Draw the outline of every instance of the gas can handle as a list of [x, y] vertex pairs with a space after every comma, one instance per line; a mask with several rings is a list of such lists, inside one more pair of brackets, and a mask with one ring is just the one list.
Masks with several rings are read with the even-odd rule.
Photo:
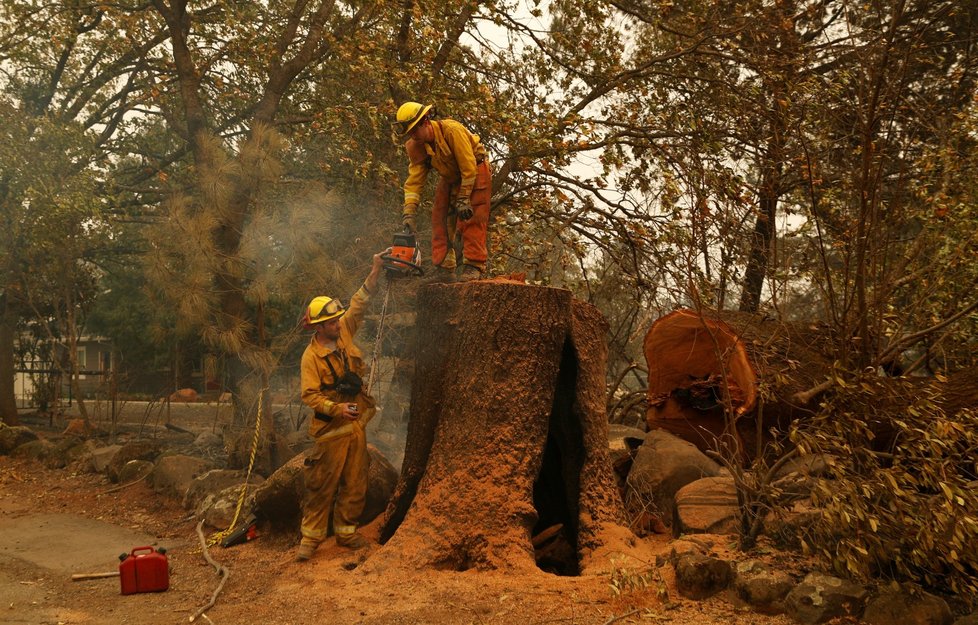
[[136, 547], [131, 550], [130, 555], [135, 556], [138, 551], [148, 551], [152, 553], [156, 550], [151, 546], [143, 546], [141, 547]]

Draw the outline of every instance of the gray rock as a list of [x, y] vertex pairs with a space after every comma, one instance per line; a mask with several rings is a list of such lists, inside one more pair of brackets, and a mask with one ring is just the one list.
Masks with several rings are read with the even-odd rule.
[[828, 457], [823, 454], [808, 454], [797, 456], [785, 463], [778, 471], [776, 477], [781, 478], [797, 475], [809, 477], [820, 477], [824, 476], [828, 473], [829, 461]]
[[733, 587], [737, 595], [757, 612], [765, 614], [779, 614], [784, 612], [784, 600], [795, 584], [794, 580], [786, 573], [772, 570], [765, 564], [755, 561], [738, 562], [734, 568], [734, 576]]
[[679, 557], [675, 565], [676, 579], [677, 588], [680, 594], [688, 598], [700, 600], [708, 598], [726, 589], [734, 577], [731, 566], [728, 562], [708, 556], [691, 554]]
[[951, 625], [953, 618], [950, 607], [943, 599], [919, 590], [912, 591], [890, 588], [872, 597], [867, 604], [861, 620], [870, 625]]
[[105, 471], [112, 460], [122, 447], [122, 445], [115, 444], [94, 449], [91, 453], [90, 458], [90, 468], [92, 472], [101, 473]]
[[[200, 503], [210, 495], [214, 495], [230, 487], [239, 486], [244, 483], [246, 476], [246, 470], [212, 469], [196, 477], [187, 488], [183, 501], [184, 509], [197, 509]], [[253, 473], [248, 482], [256, 486], [264, 482], [264, 478]]]
[[147, 460], [130, 460], [120, 469], [116, 480], [121, 484], [127, 484], [141, 479], [149, 475], [152, 471], [154, 467], [153, 463]]
[[[196, 510], [196, 517], [201, 519], [210, 527], [221, 531], [229, 529], [235, 520], [235, 513], [238, 509], [238, 502], [242, 494], [242, 485], [236, 485], [227, 488], [216, 494], [210, 495], [203, 500]], [[239, 523], [246, 519], [255, 506], [254, 501], [255, 487], [249, 485], [245, 492], [238, 518]]]
[[664, 521], [673, 519], [674, 498], [677, 491], [689, 483], [707, 477], [716, 477], [721, 467], [706, 456], [694, 445], [666, 432], [659, 430], [653, 430], [646, 435], [644, 442], [638, 451], [627, 479], [626, 499], [633, 501], [639, 500], [646, 501], [659, 511]]
[[201, 448], [218, 448], [223, 447], [223, 436], [211, 432], [203, 432], [197, 436], [194, 442], [194, 446]]
[[122, 447], [111, 460], [106, 468], [106, 474], [112, 482], [118, 482], [122, 481], [120, 474], [123, 467], [132, 460], [154, 461], [160, 452], [160, 444], [154, 441], [142, 440], [137, 440], [126, 443]]
[[777, 508], [764, 519], [764, 533], [771, 538], [775, 545], [781, 548], [796, 548], [800, 547], [799, 537], [810, 535], [812, 526], [821, 518], [821, 511], [812, 504], [810, 500], [802, 500], [792, 503], [790, 508]]
[[213, 463], [204, 459], [183, 455], [171, 455], [160, 458], [156, 464], [149, 479], [155, 492], [182, 500], [193, 480], [200, 475], [214, 468]]
[[55, 445], [49, 441], [44, 439], [37, 439], [18, 446], [11, 454], [13, 457], [29, 459], [37, 461], [42, 461], [54, 451]]
[[673, 535], [702, 533], [719, 534], [733, 534], [739, 531], [740, 510], [738, 504], [736, 488], [732, 477], [711, 477], [694, 481], [678, 490], [675, 496], [675, 504], [672, 528]]
[[18, 447], [29, 442], [38, 440], [39, 438], [36, 433], [26, 426], [9, 426], [0, 422], [0, 455], [5, 455], [10, 454]]
[[64, 468], [73, 463], [90, 454], [95, 448], [95, 443], [91, 440], [74, 437], [66, 437], [56, 443], [52, 449], [44, 457], [43, 462], [48, 468], [57, 469]]
[[838, 578], [818, 573], [811, 573], [789, 593], [785, 600], [785, 612], [796, 620], [806, 625], [814, 625], [826, 622], [836, 617], [851, 616], [858, 618], [862, 614], [868, 594], [865, 588], [857, 584]]

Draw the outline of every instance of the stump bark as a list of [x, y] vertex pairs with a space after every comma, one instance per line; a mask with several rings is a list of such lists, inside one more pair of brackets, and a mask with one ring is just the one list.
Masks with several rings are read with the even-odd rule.
[[386, 545], [370, 560], [449, 570], [536, 568], [533, 537], [551, 529], [570, 549], [548, 549], [549, 553], [570, 553], [564, 561], [551, 564], [557, 573], [574, 574], [591, 564], [597, 555], [612, 550], [627, 551], [634, 537], [624, 526], [621, 500], [608, 458], [607, 425], [604, 404], [606, 350], [604, 339], [607, 325], [595, 307], [573, 300], [569, 291], [514, 282], [478, 281], [451, 285], [429, 285], [419, 291], [416, 356], [407, 441], [401, 475], [381, 528], [381, 542]]

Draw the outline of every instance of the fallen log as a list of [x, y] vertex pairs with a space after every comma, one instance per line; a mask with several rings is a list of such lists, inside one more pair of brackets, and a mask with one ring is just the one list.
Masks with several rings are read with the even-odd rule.
[[820, 328], [767, 320], [755, 315], [728, 311], [722, 313], [681, 309], [664, 316], [652, 324], [645, 338], [644, 349], [649, 371], [647, 426], [666, 430], [696, 445], [703, 451], [722, 450], [747, 462], [756, 457], [772, 439], [771, 430], [785, 432], [792, 419], [814, 414], [816, 394], [806, 395], [825, 381], [831, 369], [832, 359], [826, 332]]

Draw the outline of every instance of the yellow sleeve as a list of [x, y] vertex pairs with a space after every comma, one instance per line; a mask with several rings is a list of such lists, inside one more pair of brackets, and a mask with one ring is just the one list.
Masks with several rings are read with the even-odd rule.
[[409, 141], [405, 146], [409, 157], [409, 163], [408, 176], [404, 185], [404, 205], [408, 205], [412, 204], [416, 205], [420, 204], [421, 194], [427, 178], [429, 170], [426, 152], [422, 144], [413, 141]]
[[458, 123], [448, 123], [442, 122], [443, 135], [453, 154], [460, 172], [460, 184], [459, 197], [470, 197], [475, 183], [477, 172], [476, 156], [473, 146], [472, 135], [465, 127]]
[[361, 286], [351, 299], [350, 305], [345, 314], [341, 317], [340, 322], [343, 329], [348, 333], [351, 338], [355, 335], [361, 326], [367, 305], [370, 299], [370, 293], [365, 286]]

